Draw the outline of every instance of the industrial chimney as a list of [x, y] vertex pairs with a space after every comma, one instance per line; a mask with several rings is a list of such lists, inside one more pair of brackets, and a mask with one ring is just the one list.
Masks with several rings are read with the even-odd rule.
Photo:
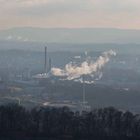
[[48, 74], [47, 73], [47, 47], [45, 47], [45, 60], [44, 69], [44, 73]]
[[52, 61], [50, 57], [49, 59], [49, 67], [48, 71], [50, 72], [51, 71], [52, 63]]

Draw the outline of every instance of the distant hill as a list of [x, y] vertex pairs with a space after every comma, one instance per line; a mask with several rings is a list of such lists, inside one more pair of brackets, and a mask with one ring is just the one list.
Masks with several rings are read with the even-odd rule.
[[24, 27], [20, 28], [15, 28], [11, 29], [3, 30], [0, 31], [0, 40], [18, 41], [22, 41], [26, 42], [31, 41], [41, 42], [56, 43], [69, 43], [73, 44], [92, 43], [115, 43], [120, 44], [125, 43], [123, 44], [132, 43], [139, 44], [140, 42], [140, 30], [131, 30], [123, 29], [103, 28], [37, 28], [27, 27]]

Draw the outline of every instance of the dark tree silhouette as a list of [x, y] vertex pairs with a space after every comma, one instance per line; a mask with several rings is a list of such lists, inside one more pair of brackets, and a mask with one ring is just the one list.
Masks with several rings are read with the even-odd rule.
[[30, 137], [34, 138], [35, 137], [51, 138], [60, 139], [86, 139], [109, 140], [113, 140], [111, 139], [120, 140], [131, 140], [140, 139], [140, 114], [133, 114], [129, 111], [123, 112], [112, 107], [100, 109], [95, 109], [90, 112], [72, 112], [69, 108], [65, 107], [61, 108], [43, 107], [37, 107], [31, 110], [28, 110], [23, 107], [16, 104], [9, 104], [0, 106], [0, 138], [9, 137], [9, 138], [14, 137], [18, 137], [21, 139]]

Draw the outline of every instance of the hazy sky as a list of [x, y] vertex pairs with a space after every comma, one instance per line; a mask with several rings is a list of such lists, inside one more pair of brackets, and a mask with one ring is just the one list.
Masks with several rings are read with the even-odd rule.
[[0, 29], [23, 26], [27, 26], [48, 27], [70, 27], [68, 28], [75, 27], [110, 27], [125, 28], [129, 28], [140, 29], [140, 0], [0, 0]]

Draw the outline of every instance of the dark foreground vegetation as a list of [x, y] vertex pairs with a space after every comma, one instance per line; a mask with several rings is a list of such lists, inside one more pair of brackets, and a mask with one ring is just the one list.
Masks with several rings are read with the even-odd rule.
[[64, 140], [68, 139], [73, 140], [86, 140], [90, 139], [99, 140], [140, 140], [140, 115], [135, 115], [130, 112], [126, 112], [120, 111], [112, 107], [101, 109], [96, 109], [90, 112], [81, 112], [83, 113], [76, 112], [72, 112], [69, 108], [65, 107], [61, 108], [50, 108], [38, 107], [31, 110], [28, 110], [23, 107], [16, 104], [10, 104], [6, 105], [0, 106], [0, 140], [13, 140], [17, 139], [24, 140], [60, 140], [64, 139]]

